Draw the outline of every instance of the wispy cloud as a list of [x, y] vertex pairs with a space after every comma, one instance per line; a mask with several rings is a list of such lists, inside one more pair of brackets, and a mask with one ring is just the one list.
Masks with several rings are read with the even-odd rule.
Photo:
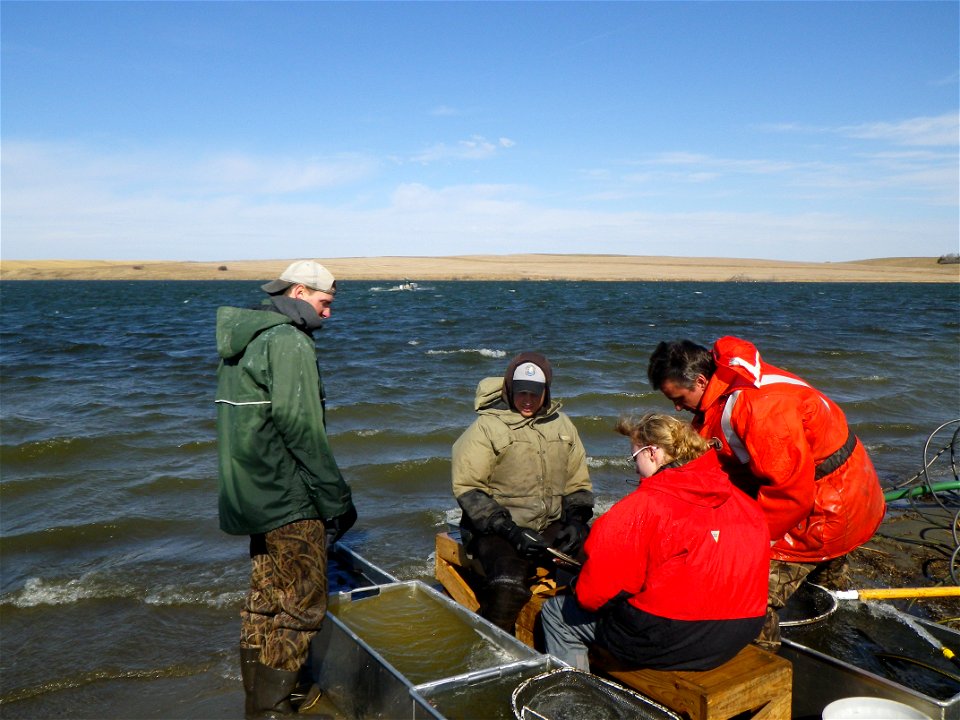
[[514, 146], [514, 141], [508, 138], [502, 137], [495, 140], [490, 140], [482, 136], [476, 135], [468, 139], [459, 141], [454, 144], [438, 143], [412, 156], [411, 161], [422, 164], [430, 164], [435, 162], [455, 160], [482, 160], [493, 156], [500, 150], [506, 149]]
[[760, 125], [758, 128], [773, 132], [805, 134], [828, 134], [857, 139], [882, 141], [901, 146], [925, 146], [956, 147], [960, 141], [960, 113], [953, 112], [935, 116], [910, 118], [896, 122], [886, 122], [882, 121], [852, 125], [834, 126], [814, 126], [791, 123], [771, 124]]
[[933, 80], [929, 84], [932, 86], [944, 86], [960, 84], [960, 71], [956, 71], [945, 77]]
[[797, 163], [782, 161], [774, 161], [763, 159], [740, 159], [719, 157], [702, 154], [686, 152], [669, 152], [658, 154], [638, 164], [653, 167], [685, 167], [708, 168], [713, 174], [724, 173], [738, 173], [760, 175], [780, 173], [796, 169]]
[[459, 116], [463, 113], [459, 109], [445, 105], [440, 105], [432, 108], [429, 112], [430, 116], [443, 117], [454, 117]]
[[224, 194], [292, 194], [353, 185], [376, 174], [380, 161], [368, 156], [344, 154], [336, 157], [273, 157], [236, 153], [224, 153], [191, 157], [182, 152], [150, 150], [114, 151], [100, 152], [71, 143], [4, 142], [2, 161], [4, 178], [21, 186], [39, 183], [67, 186], [100, 185], [121, 194], [135, 193], [148, 186], [159, 192], [183, 195]]
[[960, 141], [960, 114], [953, 113], [934, 117], [918, 117], [894, 123], [886, 122], [878, 122], [842, 127], [837, 130], [840, 134], [859, 139], [882, 140], [898, 145], [917, 146], [956, 146]]

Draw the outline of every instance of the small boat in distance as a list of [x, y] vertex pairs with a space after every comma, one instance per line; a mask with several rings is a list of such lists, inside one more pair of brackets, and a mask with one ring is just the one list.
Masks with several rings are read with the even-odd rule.
[[368, 288], [372, 292], [387, 292], [410, 291], [422, 291], [434, 289], [428, 286], [422, 286], [417, 282], [412, 281], [408, 279], [405, 279], [396, 285], [384, 286], [376, 286]]

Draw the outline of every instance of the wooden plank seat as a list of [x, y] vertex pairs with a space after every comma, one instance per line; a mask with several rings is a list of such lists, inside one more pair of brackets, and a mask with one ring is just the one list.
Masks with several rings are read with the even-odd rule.
[[608, 653], [591, 652], [591, 669], [610, 677], [692, 720], [727, 720], [741, 715], [758, 720], [788, 720], [791, 716], [792, 688], [792, 664], [788, 661], [751, 643], [732, 659], [715, 669], [704, 671], [669, 671], [645, 669], [632, 669], [621, 664]]
[[[479, 586], [484, 574], [479, 562], [475, 559], [468, 556], [461, 543], [449, 533], [443, 532], [436, 535], [435, 568], [435, 576], [450, 596], [457, 602], [474, 612], [478, 611], [480, 605], [474, 588]], [[538, 635], [537, 628], [537, 620], [543, 602], [554, 593], [537, 584], [537, 590], [521, 610], [515, 628], [515, 636], [522, 642], [536, 649]]]

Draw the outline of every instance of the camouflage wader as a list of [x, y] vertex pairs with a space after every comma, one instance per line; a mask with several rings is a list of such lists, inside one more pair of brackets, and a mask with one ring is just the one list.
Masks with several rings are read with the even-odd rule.
[[251, 582], [241, 615], [241, 647], [260, 648], [260, 662], [277, 670], [298, 671], [306, 659], [311, 639], [319, 628], [327, 610], [326, 543], [324, 524], [319, 518], [294, 522], [263, 534], [251, 535], [250, 550], [252, 563]]
[[847, 565], [846, 555], [819, 563], [799, 563], [771, 560], [768, 584], [768, 607], [763, 629], [756, 642], [760, 647], [776, 652], [780, 645], [780, 634], [779, 619], [777, 611], [785, 606], [790, 598], [805, 580], [809, 579], [832, 589], [845, 586]]

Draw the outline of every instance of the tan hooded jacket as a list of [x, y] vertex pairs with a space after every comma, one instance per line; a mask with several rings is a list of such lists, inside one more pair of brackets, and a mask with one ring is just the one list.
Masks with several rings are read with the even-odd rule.
[[489, 519], [501, 509], [506, 509], [516, 524], [539, 532], [552, 522], [560, 519], [564, 508], [564, 498], [579, 493], [576, 497], [586, 506], [593, 507], [592, 488], [586, 463], [586, 454], [576, 429], [569, 417], [560, 411], [560, 403], [546, 400], [550, 407], [527, 419], [507, 405], [503, 377], [488, 377], [478, 383], [474, 407], [479, 416], [454, 444], [452, 454], [453, 493], [458, 498], [472, 491], [479, 491], [491, 499], [492, 503], [470, 504], [469, 519], [477, 530], [486, 533]]

